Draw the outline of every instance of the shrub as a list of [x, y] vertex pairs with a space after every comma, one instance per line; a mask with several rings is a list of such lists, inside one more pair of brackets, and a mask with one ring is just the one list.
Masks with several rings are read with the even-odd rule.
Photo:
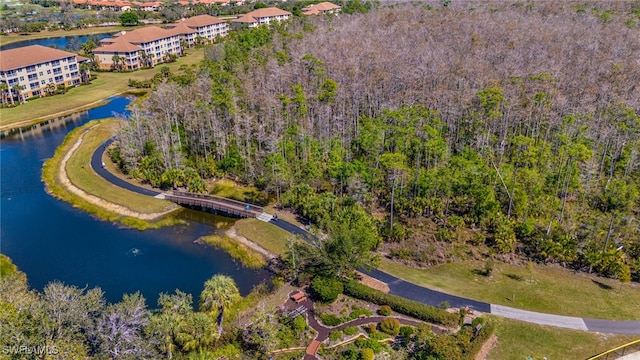
[[329, 278], [317, 277], [312, 280], [311, 289], [315, 298], [320, 302], [328, 304], [333, 303], [337, 298], [343, 291], [343, 284], [339, 279], [335, 278]]
[[393, 310], [399, 313], [413, 317], [425, 321], [440, 324], [447, 326], [453, 326], [457, 324], [458, 320], [458, 315], [449, 313], [447, 311], [430, 306], [411, 300], [402, 298], [398, 296], [387, 294], [358, 283], [352, 280], [345, 280], [344, 294], [369, 302], [380, 305], [387, 304]]
[[300, 315], [294, 319], [292, 326], [292, 329], [297, 332], [299, 333], [303, 331], [307, 328], [306, 320], [305, 320], [304, 316]]
[[346, 360], [359, 360], [360, 356], [358, 351], [354, 349], [348, 349], [344, 351], [343, 351], [341, 355], [341, 359]]
[[481, 329], [477, 334], [471, 341], [467, 355], [467, 358], [474, 358], [477, 353], [478, 353], [485, 342], [490, 338], [494, 331], [494, 326], [492, 322], [486, 322]]
[[360, 315], [372, 316], [372, 312], [367, 309], [361, 308], [354, 308], [349, 315], [349, 319], [355, 319], [360, 317]]
[[332, 341], [337, 341], [339, 340], [343, 337], [343, 333], [340, 331], [332, 331], [329, 335], [329, 340]]
[[379, 314], [383, 316], [387, 316], [391, 315], [392, 311], [391, 307], [387, 305], [382, 305], [378, 311]]
[[379, 343], [377, 340], [371, 339], [359, 339], [354, 342], [355, 346], [361, 349], [369, 348], [369, 349], [373, 350], [374, 353], [378, 353], [383, 350], [383, 344]]
[[369, 348], [366, 348], [361, 351], [360, 356], [362, 360], [373, 360], [375, 356], [374, 352], [373, 350]]
[[385, 318], [380, 324], [380, 330], [385, 333], [394, 336], [399, 334], [400, 327], [400, 323], [399, 320], [392, 318]]
[[366, 324], [368, 325], [364, 325], [364, 328], [367, 333], [371, 334], [375, 332], [376, 332], [376, 326], [373, 324]]
[[342, 323], [342, 319], [332, 314], [320, 314], [319, 317], [323, 324], [327, 326], [336, 326]]
[[404, 338], [410, 338], [413, 333], [413, 328], [409, 326], [401, 326], [399, 331], [399, 335]]
[[471, 324], [474, 329], [475, 329], [477, 325], [484, 325], [485, 321], [485, 319], [481, 317], [477, 317], [473, 319]]
[[449, 305], [448, 301], [444, 301], [442, 302], [437, 306], [441, 309], [445, 309], [445, 310], [449, 308], [450, 308], [450, 303]]
[[356, 334], [357, 332], [358, 334], [358, 328], [354, 326], [349, 326], [345, 328], [344, 329], [343, 331], [345, 335], [351, 336]]

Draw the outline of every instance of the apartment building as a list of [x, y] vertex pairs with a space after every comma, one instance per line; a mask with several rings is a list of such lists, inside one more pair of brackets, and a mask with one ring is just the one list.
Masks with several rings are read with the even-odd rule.
[[217, 37], [222, 37], [227, 35], [229, 30], [229, 25], [224, 20], [208, 15], [200, 15], [178, 21], [172, 24], [166, 25], [167, 29], [171, 30], [178, 35], [182, 36], [182, 40], [190, 46], [194, 45], [197, 37], [203, 38], [208, 42], [212, 41]]
[[313, 4], [302, 8], [302, 14], [307, 15], [320, 15], [336, 13], [340, 11], [341, 7], [337, 5], [330, 2], [321, 2], [323, 3]]
[[115, 37], [101, 40], [101, 46], [93, 50], [96, 62], [99, 68], [104, 69], [135, 70], [148, 66], [152, 67], [159, 63], [165, 62], [167, 54], [170, 54], [178, 56], [182, 54], [181, 36], [172, 30], [160, 28], [155, 26], [149, 26], [130, 31], [123, 31], [117, 34]]
[[35, 45], [6, 50], [0, 50], [0, 82], [8, 85], [3, 91], [2, 101], [7, 102], [22, 101], [30, 98], [43, 96], [50, 92], [55, 91], [58, 86], [62, 85], [66, 87], [78, 85], [83, 81], [83, 75], [87, 81], [89, 77], [88, 69], [84, 74], [80, 69], [80, 64], [90, 60], [76, 54], [39, 45]]
[[233, 27], [250, 27], [250, 28], [265, 24], [269, 24], [272, 22], [278, 22], [289, 19], [293, 15], [289, 12], [275, 7], [265, 8], [258, 9], [241, 16], [237, 19], [231, 20]]

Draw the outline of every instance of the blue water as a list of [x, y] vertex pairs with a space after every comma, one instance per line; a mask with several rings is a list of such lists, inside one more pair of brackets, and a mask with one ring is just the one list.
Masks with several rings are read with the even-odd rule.
[[40, 179], [43, 162], [51, 156], [70, 130], [91, 120], [124, 113], [129, 99], [116, 97], [107, 105], [44, 125], [17, 132], [2, 139], [0, 143], [0, 252], [10, 257], [20, 270], [26, 273], [31, 287], [41, 290], [49, 281], [58, 280], [81, 287], [101, 287], [106, 293], [107, 299], [112, 302], [119, 301], [124, 293], [141, 291], [151, 306], [155, 306], [159, 292], [172, 292], [177, 289], [193, 294], [195, 303], [205, 280], [216, 274], [227, 274], [234, 278], [242, 294], [246, 294], [256, 285], [268, 277], [267, 271], [246, 269], [222, 251], [193, 242], [201, 236], [213, 233], [216, 219], [210, 213], [190, 217], [189, 224], [156, 230], [140, 231], [124, 228], [118, 224], [101, 221], [47, 194]]
[[94, 41], [104, 39], [112, 36], [111, 32], [110, 33], [99, 34], [76, 36], [65, 36], [41, 39], [27, 40], [20, 41], [0, 46], [1, 50], [6, 50], [25, 46], [36, 45], [41, 45], [69, 51], [78, 51], [81, 45], [85, 43], [89, 38], [93, 38]]

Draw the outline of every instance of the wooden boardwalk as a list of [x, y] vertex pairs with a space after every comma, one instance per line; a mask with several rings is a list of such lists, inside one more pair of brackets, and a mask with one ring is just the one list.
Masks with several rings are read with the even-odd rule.
[[179, 191], [173, 191], [173, 194], [164, 194], [164, 198], [182, 206], [197, 208], [205, 211], [218, 212], [230, 215], [246, 218], [256, 218], [261, 215], [264, 211], [263, 207], [226, 198], [211, 195], [194, 193]]

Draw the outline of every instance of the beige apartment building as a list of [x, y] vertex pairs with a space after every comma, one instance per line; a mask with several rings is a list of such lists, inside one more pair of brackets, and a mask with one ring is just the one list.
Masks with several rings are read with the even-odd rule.
[[216, 37], [223, 37], [227, 35], [229, 30], [229, 26], [225, 21], [213, 16], [207, 15], [200, 15], [178, 21], [172, 24], [166, 25], [167, 29], [172, 30], [179, 34], [188, 46], [194, 46], [197, 37], [202, 38], [208, 42], [212, 42]]
[[166, 29], [154, 26], [150, 26], [130, 31], [122, 31], [112, 38], [101, 40], [101, 46], [93, 50], [96, 62], [100, 69], [136, 70], [145, 67], [153, 67], [159, 63], [166, 62], [169, 54], [179, 56], [183, 51], [183, 46], [193, 46], [199, 38], [211, 43], [216, 37], [227, 36], [229, 28], [227, 23], [215, 17], [207, 15], [200, 15], [168, 25]]
[[90, 60], [76, 54], [39, 45], [34, 45], [0, 51], [0, 83], [6, 84], [0, 101], [10, 103], [17, 101], [23, 101], [30, 98], [44, 96], [48, 93], [53, 92], [61, 85], [67, 87], [78, 85], [85, 80], [89, 79], [89, 71], [82, 72], [79, 65]]
[[182, 53], [182, 47], [180, 43], [181, 37], [174, 31], [153, 26], [150, 26], [130, 31], [123, 31], [117, 34], [115, 37], [101, 40], [101, 46], [93, 50], [97, 66], [101, 69], [135, 70], [147, 66], [152, 67], [159, 63], [165, 62], [167, 54], [172, 54], [178, 56]]
[[241, 16], [237, 19], [231, 20], [233, 27], [247, 27], [251, 28], [256, 27], [260, 25], [269, 24], [273, 22], [278, 22], [289, 19], [292, 13], [275, 7], [271, 7], [269, 8], [263, 8], [253, 11]]

